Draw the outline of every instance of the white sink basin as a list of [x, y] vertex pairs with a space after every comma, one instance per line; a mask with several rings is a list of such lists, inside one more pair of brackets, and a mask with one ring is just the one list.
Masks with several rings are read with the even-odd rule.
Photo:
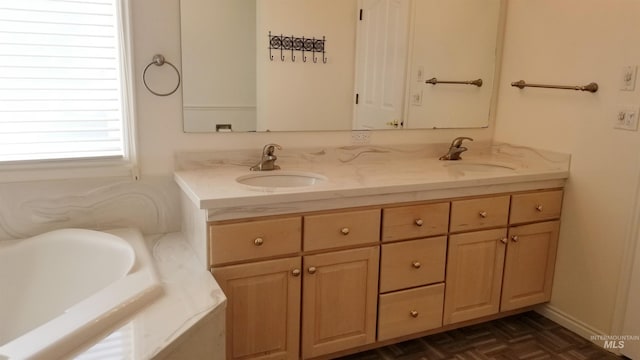
[[274, 171], [257, 173], [243, 176], [237, 178], [236, 182], [246, 185], [261, 187], [299, 187], [315, 185], [323, 182], [328, 179], [324, 176], [316, 173], [296, 171], [282, 171], [276, 170]]
[[463, 162], [448, 162], [443, 165], [449, 169], [467, 173], [506, 173], [513, 172], [515, 168], [505, 165], [490, 163]]

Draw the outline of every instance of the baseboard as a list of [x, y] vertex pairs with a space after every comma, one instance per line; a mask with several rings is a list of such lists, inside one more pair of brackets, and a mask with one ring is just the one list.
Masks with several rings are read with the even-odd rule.
[[[534, 311], [547, 318], [553, 321], [593, 343], [604, 349], [604, 345], [604, 340], [594, 339], [593, 336], [606, 337], [608, 334], [585, 323], [548, 304], [544, 304], [535, 308]], [[620, 356], [619, 351], [614, 349], [605, 349], [606, 350]]]

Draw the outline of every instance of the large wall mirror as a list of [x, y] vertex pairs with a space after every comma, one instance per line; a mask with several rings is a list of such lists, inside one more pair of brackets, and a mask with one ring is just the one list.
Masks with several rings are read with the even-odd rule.
[[502, 24], [504, 20], [504, 0], [181, 0], [181, 23], [184, 131], [189, 132], [222, 132], [467, 128], [479, 128], [488, 126], [495, 102]]

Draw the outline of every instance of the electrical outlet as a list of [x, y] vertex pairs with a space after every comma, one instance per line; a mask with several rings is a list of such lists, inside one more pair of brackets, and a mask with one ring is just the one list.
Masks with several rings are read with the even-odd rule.
[[620, 90], [625, 91], [634, 91], [635, 87], [637, 71], [637, 66], [633, 65], [623, 66], [620, 81]]
[[411, 104], [417, 106], [421, 106], [422, 104], [422, 99], [423, 97], [422, 90], [416, 90], [412, 93], [411, 98]]
[[638, 127], [638, 119], [640, 112], [640, 106], [621, 106], [617, 112], [614, 125], [614, 128], [619, 129], [633, 131], [637, 131]]
[[370, 143], [370, 131], [364, 130], [360, 130], [358, 131], [352, 131], [351, 134], [351, 141], [353, 145], [365, 145]]

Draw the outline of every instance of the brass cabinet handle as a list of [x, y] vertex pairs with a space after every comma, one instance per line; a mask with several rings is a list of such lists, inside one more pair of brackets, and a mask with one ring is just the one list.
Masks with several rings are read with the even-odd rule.
[[414, 261], [412, 264], [412, 266], [416, 269], [422, 268], [421, 267], [421, 263], [418, 261]]
[[486, 218], [488, 214], [487, 213], [486, 211], [481, 211], [480, 210], [479, 215], [482, 218]]
[[423, 226], [424, 225], [424, 221], [421, 219], [416, 219], [415, 221], [415, 225], [419, 227]]
[[340, 232], [344, 235], [348, 235], [350, 233], [350, 229], [347, 227], [345, 227], [341, 229]]
[[500, 240], [502, 244], [506, 244], [508, 243], [508, 239], [505, 237], [504, 237], [501, 239]]
[[519, 236], [517, 235], [513, 235], [511, 238], [513, 242], [518, 242], [519, 240]]
[[315, 274], [317, 270], [317, 268], [312, 266], [308, 268], [308, 273], [311, 274]]
[[255, 246], [259, 246], [263, 245], [264, 241], [264, 239], [260, 237], [259, 237], [254, 240], [254, 244]]
[[541, 204], [537, 204], [535, 208], [537, 210], [535, 211], [542, 212], [543, 212], [543, 205]]
[[411, 309], [410, 314], [413, 318], [417, 318], [419, 315], [418, 311], [414, 310], [412, 310]]
[[296, 277], [298, 277], [301, 273], [300, 269], [293, 269], [291, 272], [292, 275]]

